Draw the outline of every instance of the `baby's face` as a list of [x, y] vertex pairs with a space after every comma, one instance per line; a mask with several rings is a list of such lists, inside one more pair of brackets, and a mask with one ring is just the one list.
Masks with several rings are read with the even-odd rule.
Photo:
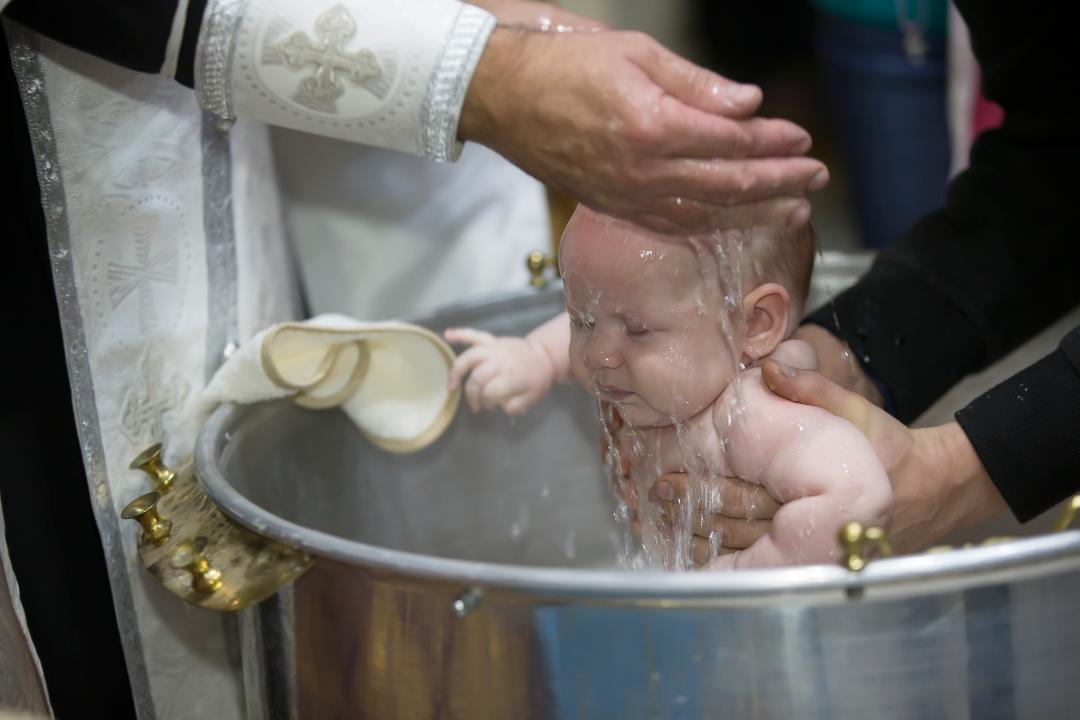
[[627, 423], [639, 427], [663, 426], [696, 415], [712, 404], [727, 386], [735, 372], [735, 360], [722, 325], [723, 302], [719, 290], [707, 290], [696, 253], [688, 242], [653, 235], [638, 227], [579, 209], [567, 229], [559, 252], [571, 325], [570, 366], [577, 380], [594, 395], [617, 406]]

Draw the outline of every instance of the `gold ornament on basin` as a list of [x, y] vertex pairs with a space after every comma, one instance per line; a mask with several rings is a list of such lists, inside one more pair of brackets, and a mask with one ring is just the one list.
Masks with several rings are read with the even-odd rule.
[[156, 492], [149, 492], [130, 502], [120, 514], [123, 519], [135, 520], [144, 528], [140, 543], [161, 546], [169, 539], [173, 526], [172, 522], [164, 518], [159, 514], [157, 506], [161, 496]]
[[1061, 514], [1055, 524], [1053, 528], [1055, 532], [1062, 532], [1071, 528], [1080, 514], [1080, 493], [1070, 498], [1067, 502]]
[[887, 557], [892, 556], [892, 547], [883, 529], [878, 527], [865, 527], [857, 521], [852, 521], [845, 524], [841, 529], [839, 535], [839, 540], [842, 550], [841, 565], [851, 571], [862, 571], [868, 563], [869, 549], [876, 548], [880, 556]]
[[307, 553], [254, 533], [226, 517], [200, 488], [191, 464], [173, 470], [161, 464], [161, 444], [155, 444], [140, 454], [131, 464], [132, 469], [142, 470], [168, 489], [167, 495], [152, 491], [133, 500], [123, 511], [122, 517], [138, 521], [144, 530], [138, 551], [142, 564], [166, 589], [188, 602], [205, 608], [222, 611], [238, 610], [262, 601], [306, 572], [314, 561]]
[[158, 442], [141, 453], [133, 460], [129, 467], [133, 470], [140, 470], [144, 472], [150, 477], [154, 491], [163, 495], [170, 491], [176, 478], [176, 472], [162, 464], [162, 445]]
[[555, 276], [558, 277], [557, 259], [554, 256], [546, 255], [542, 251], [536, 250], [529, 253], [526, 259], [526, 266], [530, 275], [530, 285], [535, 288], [540, 289], [544, 288], [549, 281], [546, 275], [546, 269], [550, 267], [555, 270]]
[[192, 576], [192, 589], [198, 592], [212, 593], [220, 589], [223, 583], [221, 571], [211, 567], [208, 561], [202, 553], [207, 545], [207, 540], [204, 536], [191, 541], [185, 541], [176, 547], [169, 564], [174, 568], [188, 571]]

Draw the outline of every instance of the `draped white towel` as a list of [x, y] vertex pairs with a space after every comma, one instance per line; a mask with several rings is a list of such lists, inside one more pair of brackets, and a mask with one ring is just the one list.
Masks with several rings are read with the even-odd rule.
[[303, 322], [280, 323], [261, 332], [231, 355], [214, 376], [202, 395], [202, 415], [208, 414], [219, 402], [249, 403], [291, 396], [296, 403], [308, 408], [340, 407], [374, 445], [391, 452], [405, 453], [418, 451], [436, 440], [450, 424], [460, 400], [460, 391], [447, 390], [449, 371], [455, 354], [441, 338], [422, 327], [398, 322], [361, 322], [342, 315], [324, 314]]

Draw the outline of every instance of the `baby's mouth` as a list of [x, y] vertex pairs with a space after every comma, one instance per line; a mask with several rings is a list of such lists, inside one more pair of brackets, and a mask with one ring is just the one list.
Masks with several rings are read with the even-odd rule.
[[597, 393], [603, 398], [615, 402], [623, 401], [634, 395], [634, 393], [620, 389], [621, 388], [600, 384], [596, 384]]

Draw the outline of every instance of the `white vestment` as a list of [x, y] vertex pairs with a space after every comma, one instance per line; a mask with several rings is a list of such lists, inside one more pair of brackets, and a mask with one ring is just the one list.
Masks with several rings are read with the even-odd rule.
[[497, 292], [526, 289], [530, 279], [524, 262], [529, 251], [551, 249], [550, 222], [543, 186], [488, 148], [470, 144], [455, 164], [436, 164], [408, 155], [277, 129], [272, 134], [275, 160], [281, 181], [286, 221], [296, 252], [312, 314], [334, 312], [372, 320], [392, 319], [427, 313], [437, 308]]
[[[146, 479], [127, 465], [153, 442], [164, 442], [168, 464], [187, 461], [199, 428], [194, 420], [201, 390], [227, 354], [266, 325], [298, 316], [299, 298], [281, 221], [282, 213], [265, 122], [437, 160], [455, 159], [462, 148], [456, 140], [457, 120], [466, 89], [495, 21], [488, 13], [452, 0], [209, 0], [199, 36], [195, 94], [168, 78], [176, 62], [174, 42], [160, 77], [130, 71], [45, 38], [15, 24], [4, 23], [35, 154], [77, 424], [94, 511], [103, 544], [135, 705], [140, 718], [237, 718], [245, 715], [237, 647], [230, 645], [235, 619], [184, 604], [144, 571], [136, 553], [137, 527], [118, 518], [125, 504], [148, 489]], [[453, 218], [470, 248], [459, 257], [475, 257], [487, 229], [513, 235], [513, 224], [491, 207], [503, 196], [478, 190]], [[387, 247], [369, 246], [353, 269], [355, 284], [371, 290], [351, 312], [363, 316], [364, 304], [401, 279], [383, 271]], [[426, 213], [422, 194], [447, 179], [418, 172], [405, 218]], [[438, 275], [440, 239], [418, 231], [432, 262], [414, 267]], [[395, 314], [409, 309], [406, 294], [376, 313]], [[394, 196], [382, 187], [359, 183], [352, 190]], [[442, 290], [424, 298], [433, 305], [450, 294]], [[534, 214], [539, 188], [529, 187]], [[79, 486], [83, 478], [55, 478]]]

